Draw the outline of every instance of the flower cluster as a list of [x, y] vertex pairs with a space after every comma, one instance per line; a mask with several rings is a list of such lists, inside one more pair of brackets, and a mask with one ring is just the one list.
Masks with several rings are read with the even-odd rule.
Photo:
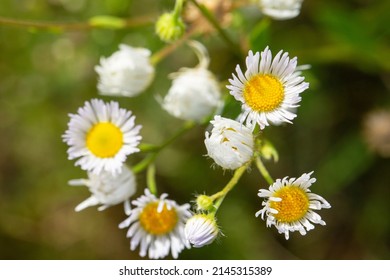
[[[277, 151], [261, 132], [269, 126], [290, 123], [297, 117], [297, 109], [301, 100], [301, 95], [309, 86], [302, 74], [303, 67], [298, 65], [297, 58], [281, 50], [274, 57], [269, 47], [260, 52], [249, 51], [245, 61], [245, 69], [237, 65], [228, 85], [224, 88], [209, 68], [210, 60], [207, 48], [198, 41], [188, 40], [188, 45], [198, 57], [199, 64], [192, 68], [182, 68], [168, 76], [173, 80], [171, 86], [159, 101], [162, 109], [172, 117], [185, 121], [183, 132], [197, 125], [201, 126], [210, 124], [204, 133], [205, 150], [217, 167], [234, 172], [230, 181], [219, 191], [212, 195], [198, 195], [192, 211], [189, 203], [179, 204], [165, 193], [158, 195], [154, 163], [159, 151], [175, 140], [180, 133], [160, 145], [141, 143], [142, 137], [140, 133], [142, 126], [135, 122], [136, 118], [129, 109], [120, 108], [119, 102], [92, 99], [77, 110], [77, 114], [71, 114], [67, 129], [63, 135], [63, 140], [68, 146], [68, 158], [87, 173], [86, 178], [69, 180], [71, 186], [86, 186], [92, 195], [74, 208], [79, 211], [91, 206], [98, 206], [99, 211], [123, 202], [126, 218], [118, 227], [127, 230], [131, 250], [139, 249], [139, 256], [154, 259], [164, 258], [170, 255], [176, 259], [184, 249], [204, 247], [223, 235], [217, 221], [217, 213], [225, 197], [237, 184], [242, 175], [254, 164], [269, 184], [269, 189], [260, 189], [258, 196], [266, 200], [262, 202], [263, 208], [254, 215], [266, 220], [266, 227], [274, 226], [288, 240], [290, 232], [299, 231], [303, 236], [317, 224], [325, 225], [325, 221], [314, 211], [331, 206], [322, 196], [311, 193], [310, 187], [317, 180], [311, 177], [313, 171], [298, 178], [285, 178], [274, 181], [261, 160], [278, 159]], [[120, 44], [119, 50], [108, 57], [100, 59], [100, 64], [95, 67], [98, 78], [97, 90], [101, 95], [135, 97], [147, 90], [153, 81], [156, 70], [155, 65], [161, 57], [147, 49]], [[181, 17], [184, 1], [177, 0], [173, 11], [162, 15], [156, 23], [156, 34], [165, 42], [171, 43], [182, 37], [186, 29]], [[263, 13], [279, 19], [291, 18], [298, 15], [302, 1], [260, 1]], [[224, 90], [229, 98], [226, 88], [241, 107], [241, 112], [233, 119], [224, 116]], [[141, 188], [143, 194], [131, 201], [131, 197], [138, 193], [136, 176], [146, 169], [146, 186]], [[138, 163], [130, 166], [132, 153], [149, 153]], [[231, 3], [225, 5], [218, 0], [213, 7], [224, 7], [226, 13], [231, 10]]]

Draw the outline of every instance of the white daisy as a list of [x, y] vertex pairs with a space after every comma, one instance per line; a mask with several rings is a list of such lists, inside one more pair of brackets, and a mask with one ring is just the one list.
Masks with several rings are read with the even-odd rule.
[[195, 248], [199, 248], [212, 243], [217, 237], [219, 233], [219, 229], [215, 220], [214, 216], [203, 214], [197, 214], [190, 218], [187, 222], [185, 226], [185, 236], [189, 241]]
[[209, 60], [206, 48], [200, 43], [195, 41], [191, 41], [190, 44], [199, 58], [199, 65], [194, 68], [181, 68], [178, 73], [173, 73], [169, 76], [173, 78], [172, 85], [163, 101], [162, 106], [168, 113], [177, 118], [184, 120], [200, 121], [214, 113], [217, 109], [222, 107], [221, 91], [218, 82], [212, 73], [207, 69], [209, 62]]
[[134, 123], [135, 118], [130, 111], [120, 108], [117, 102], [104, 103], [102, 100], [94, 99], [89, 102], [85, 102], [85, 106], [78, 109], [78, 114], [70, 114], [70, 120], [68, 124], [68, 129], [63, 136], [63, 140], [70, 146], [68, 150], [68, 157], [70, 160], [78, 158], [75, 165], [80, 166], [84, 170], [98, 174], [103, 171], [110, 172], [114, 174], [119, 173], [128, 155], [140, 151], [137, 147], [142, 137], [139, 134], [141, 126]]
[[257, 218], [260, 214], [263, 221], [266, 215], [266, 223], [268, 228], [273, 225], [277, 228], [279, 233], [284, 234], [286, 239], [289, 239], [289, 232], [299, 231], [301, 235], [305, 235], [307, 231], [314, 229], [314, 224], [326, 225], [319, 214], [312, 211], [332, 207], [325, 199], [318, 195], [311, 193], [309, 187], [317, 180], [310, 177], [313, 172], [301, 175], [298, 179], [286, 177], [282, 179], [277, 179], [275, 183], [269, 187], [269, 190], [259, 189], [258, 197], [268, 198], [262, 204], [263, 208], [255, 214]]
[[134, 174], [130, 169], [124, 166], [121, 171], [117, 176], [113, 176], [110, 172], [102, 171], [99, 175], [89, 172], [88, 173], [88, 179], [76, 179], [69, 181], [69, 184], [73, 186], [87, 186], [92, 195], [77, 206], [76, 205], [75, 211], [80, 211], [88, 207], [102, 204], [97, 210], [101, 211], [111, 206], [124, 202], [127, 213], [130, 206], [129, 198], [136, 192], [136, 183]]
[[191, 217], [191, 212], [189, 211], [190, 205], [186, 204], [179, 206], [175, 201], [167, 199], [168, 194], [163, 194], [157, 199], [148, 189], [144, 189], [146, 193], [131, 203], [136, 207], [131, 210], [128, 218], [119, 225], [120, 229], [129, 227], [126, 237], [131, 238], [130, 249], [134, 250], [140, 245], [140, 256], [144, 258], [147, 254], [150, 259], [157, 259], [166, 257], [171, 252], [172, 256], [176, 259], [181, 251], [185, 248], [190, 248], [190, 245], [184, 234], [184, 227], [187, 219]]
[[106, 58], [102, 57], [100, 60], [100, 65], [95, 66], [95, 70], [99, 76], [98, 89], [101, 94], [106, 95], [120, 95], [130, 97], [138, 95], [148, 87], [153, 80], [155, 71], [150, 61], [150, 57], [151, 53], [150, 50], [143, 48], [136, 48], [123, 44], [121, 44], [118, 51], [114, 52], [110, 57]]
[[259, 0], [259, 4], [263, 14], [264, 14], [276, 20], [285, 20], [293, 18], [298, 16], [300, 12], [301, 7], [303, 0]]
[[210, 133], [206, 131], [205, 136], [206, 137], [204, 141], [208, 154], [218, 165], [225, 169], [237, 169], [249, 161], [250, 161], [253, 155], [254, 139], [250, 129], [236, 121], [216, 115], [211, 122], [214, 125], [210, 135]]
[[246, 124], [253, 129], [257, 122], [262, 130], [271, 123], [275, 124], [279, 124], [283, 122], [289, 122], [296, 117], [295, 110], [301, 100], [300, 93], [307, 89], [309, 84], [304, 82], [304, 77], [299, 76], [301, 73], [297, 67], [297, 57], [290, 59], [287, 52], [280, 51], [272, 60], [272, 53], [267, 46], [263, 52], [254, 54], [250, 50], [246, 60], [246, 65], [247, 69], [244, 75], [239, 65], [236, 68], [237, 76], [233, 73], [233, 79], [229, 79], [230, 85], [227, 86], [234, 98], [242, 103], [242, 113], [238, 120], [242, 123], [246, 120]]

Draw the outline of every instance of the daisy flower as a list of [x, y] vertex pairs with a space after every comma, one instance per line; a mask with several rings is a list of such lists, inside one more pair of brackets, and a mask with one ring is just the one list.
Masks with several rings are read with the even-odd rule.
[[118, 51], [114, 52], [111, 56], [106, 58], [102, 57], [100, 60], [100, 65], [95, 66], [95, 70], [99, 76], [98, 87], [99, 92], [104, 95], [116, 95], [130, 97], [136, 96], [146, 89], [151, 83], [154, 77], [155, 70], [150, 61], [150, 57], [151, 53], [150, 50], [143, 48], [136, 48], [123, 44], [121, 44]]
[[186, 204], [179, 206], [175, 201], [167, 199], [168, 194], [163, 194], [158, 198], [145, 188], [145, 194], [131, 203], [136, 207], [131, 210], [128, 218], [119, 225], [120, 229], [129, 227], [126, 237], [131, 238], [130, 249], [134, 250], [140, 245], [140, 256], [144, 258], [147, 254], [150, 259], [157, 259], [166, 257], [171, 252], [172, 256], [176, 259], [181, 251], [185, 248], [190, 248], [190, 245], [184, 234], [184, 227], [187, 219], [191, 217], [191, 212], [189, 211], [190, 205]]
[[190, 218], [187, 222], [185, 226], [185, 236], [189, 241], [195, 248], [199, 248], [212, 243], [217, 237], [219, 233], [219, 229], [213, 215], [197, 214]]
[[267, 46], [261, 53], [257, 52], [254, 54], [250, 50], [246, 60], [246, 70], [244, 74], [238, 64], [236, 68], [237, 76], [233, 73], [233, 79], [229, 79], [230, 84], [227, 87], [234, 98], [242, 103], [242, 113], [238, 120], [242, 123], [246, 120], [246, 124], [253, 129], [257, 122], [262, 130], [271, 123], [276, 124], [280, 124], [286, 122], [290, 123], [296, 117], [295, 110], [301, 100], [300, 93], [307, 89], [309, 84], [304, 82], [304, 77], [299, 76], [301, 73], [297, 67], [297, 57], [290, 59], [287, 52], [280, 51], [272, 60], [272, 53]]
[[245, 126], [236, 121], [216, 115], [211, 122], [213, 124], [213, 128], [210, 134], [207, 130], [204, 137], [206, 137], [204, 141], [208, 154], [218, 165], [225, 169], [236, 169], [240, 167], [250, 160], [253, 156], [254, 140], [251, 130]]
[[223, 106], [219, 84], [213, 74], [208, 70], [209, 58], [206, 48], [200, 43], [192, 40], [189, 44], [197, 55], [199, 59], [199, 64], [194, 68], [181, 68], [178, 73], [173, 73], [169, 76], [173, 79], [172, 85], [169, 90], [162, 103], [162, 107], [170, 114], [175, 117], [184, 120], [201, 121]]
[[142, 137], [139, 134], [141, 126], [134, 123], [135, 118], [130, 111], [120, 108], [117, 102], [104, 103], [102, 100], [94, 99], [89, 102], [85, 102], [85, 106], [78, 109], [78, 114], [70, 114], [70, 120], [68, 124], [68, 129], [63, 136], [63, 140], [69, 145], [68, 156], [70, 160], [78, 158], [75, 165], [80, 166], [84, 170], [98, 174], [103, 171], [111, 172], [114, 175], [122, 170], [123, 163], [128, 155], [140, 151], [137, 147]]
[[262, 11], [262, 13], [276, 20], [285, 20], [293, 18], [298, 16], [300, 12], [301, 7], [303, 0], [259, 0], [259, 5]]
[[120, 173], [114, 176], [109, 172], [103, 171], [98, 175], [90, 172], [88, 172], [88, 179], [78, 179], [70, 180], [69, 184], [73, 186], [87, 186], [92, 195], [77, 206], [76, 205], [75, 211], [81, 211], [88, 207], [102, 204], [97, 210], [101, 211], [111, 206], [124, 202], [126, 211], [128, 211], [130, 204], [129, 199], [136, 191], [136, 183], [134, 174], [129, 168], [123, 167]]
[[310, 177], [313, 172], [301, 175], [298, 179], [286, 177], [282, 179], [277, 179], [275, 183], [268, 188], [270, 190], [260, 189], [257, 196], [268, 199], [262, 203], [263, 208], [255, 214], [257, 218], [260, 214], [263, 221], [266, 215], [267, 228], [273, 225], [277, 228], [279, 233], [284, 234], [286, 239], [289, 239], [289, 232], [299, 231], [301, 235], [305, 235], [307, 231], [314, 229], [314, 224], [326, 225], [321, 216], [313, 211], [332, 207], [325, 199], [318, 195], [311, 193], [309, 187], [317, 180]]

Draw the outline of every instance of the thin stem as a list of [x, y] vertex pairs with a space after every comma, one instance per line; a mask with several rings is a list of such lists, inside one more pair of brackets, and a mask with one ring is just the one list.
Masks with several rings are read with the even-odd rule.
[[236, 56], [240, 58], [242, 57], [239, 46], [233, 41], [221, 26], [218, 21], [214, 16], [203, 4], [199, 4], [196, 0], [188, 0], [191, 1], [209, 22], [218, 32], [222, 38], [228, 45]]
[[159, 146], [154, 144], [146, 143], [140, 143], [138, 147], [140, 150], [140, 152], [145, 152], [143, 153], [150, 152], [154, 152], [158, 150], [159, 148]]
[[183, 3], [184, 5], [184, 0], [176, 0], [174, 9], [174, 13], [176, 16], [180, 16], [182, 11]]
[[157, 196], [157, 188], [155, 178], [155, 165], [153, 164], [149, 164], [147, 171], [147, 185], [151, 193]]
[[274, 182], [274, 180], [273, 180], [265, 166], [261, 160], [260, 156], [257, 156], [256, 159], [256, 165], [259, 171], [263, 177], [267, 182], [268, 184], [272, 185]]
[[159, 151], [169, 145], [186, 132], [190, 130], [197, 125], [196, 124], [196, 123], [192, 121], [188, 121], [184, 123], [183, 127], [179, 130], [172, 136], [164, 142], [164, 143], [160, 145], [159, 150]]
[[157, 52], [152, 55], [150, 59], [151, 63], [154, 65], [158, 64], [160, 61], [174, 51], [192, 36], [195, 32], [195, 30], [190, 30], [190, 31], [186, 33], [178, 40], [174, 43], [167, 45], [163, 48]]
[[215, 211], [216, 212], [222, 203], [226, 195], [234, 188], [245, 171], [250, 164], [252, 162], [248, 162], [248, 163], [235, 170], [233, 176], [223, 189], [210, 197], [212, 200], [216, 200], [215, 205], [214, 203]]
[[148, 154], [144, 159], [134, 166], [132, 168], [133, 173], [135, 174], [139, 173], [149, 166], [155, 159], [157, 155], [157, 152], [149, 154]]
[[[112, 26], [97, 25], [97, 26], [93, 25], [90, 21], [85, 22], [69, 23], [59, 23], [38, 21], [22, 20], [0, 17], [0, 25], [4, 25], [29, 28], [51, 30], [61, 31], [70, 30], [89, 30], [95, 28], [112, 28]], [[120, 19], [123, 23], [122, 28], [131, 28], [144, 25], [153, 23], [154, 17], [150, 16], [144, 16], [130, 19]]]
[[159, 152], [169, 145], [186, 132], [193, 128], [196, 124], [197, 123], [189, 121], [185, 123], [184, 123], [183, 127], [159, 146], [153, 146], [153, 148], [150, 144], [150, 154], [149, 154], [141, 161], [132, 168], [133, 173], [139, 173], [149, 166], [150, 164], [154, 162]]

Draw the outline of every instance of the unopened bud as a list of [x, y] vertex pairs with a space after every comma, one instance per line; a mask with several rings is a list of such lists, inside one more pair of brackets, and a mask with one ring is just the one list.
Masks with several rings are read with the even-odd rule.
[[162, 41], [169, 42], [173, 42], [180, 38], [184, 33], [185, 31], [185, 26], [180, 16], [179, 16], [174, 13], [163, 13], [165, 14], [161, 15], [156, 24], [155, 29], [156, 33]]

